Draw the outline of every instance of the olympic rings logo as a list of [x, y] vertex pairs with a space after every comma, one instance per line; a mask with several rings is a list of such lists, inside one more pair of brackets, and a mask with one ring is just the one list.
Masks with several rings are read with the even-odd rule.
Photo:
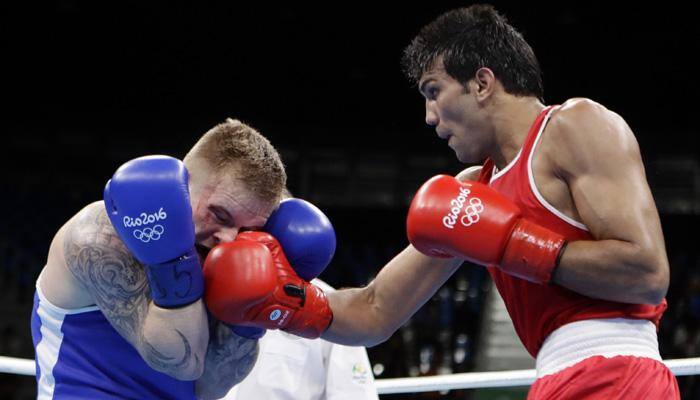
[[156, 225], [151, 228], [146, 228], [142, 230], [137, 229], [132, 232], [135, 238], [143, 242], [143, 243], [147, 243], [151, 241], [156, 241], [160, 239], [164, 232], [164, 227], [161, 225]]
[[479, 198], [474, 197], [469, 199], [469, 205], [465, 207], [464, 211], [464, 215], [461, 217], [460, 221], [465, 227], [469, 227], [473, 224], [478, 222], [480, 218], [480, 213], [484, 211], [484, 206]]

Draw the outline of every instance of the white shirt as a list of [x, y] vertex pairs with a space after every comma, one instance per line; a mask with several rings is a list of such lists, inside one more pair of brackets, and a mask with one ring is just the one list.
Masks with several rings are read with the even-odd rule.
[[[339, 345], [320, 339], [313, 340], [302, 338], [277, 330], [268, 330], [261, 339], [259, 357], [250, 374], [224, 397], [225, 400], [346, 400], [378, 399], [371, 367], [365, 348]], [[316, 278], [312, 283], [326, 291], [334, 289]]]

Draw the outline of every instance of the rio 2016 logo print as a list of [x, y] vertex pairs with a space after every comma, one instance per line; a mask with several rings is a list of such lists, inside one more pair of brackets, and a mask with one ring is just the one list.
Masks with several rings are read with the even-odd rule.
[[[123, 216], [123, 225], [128, 228], [144, 226], [156, 222], [164, 220], [167, 218], [167, 214], [161, 206], [158, 211], [150, 214], [143, 212], [139, 214], [139, 217]], [[165, 229], [163, 225], [158, 224], [152, 227], [148, 227], [141, 229], [137, 229], [133, 231], [133, 236], [144, 243], [146, 243], [159, 240], [164, 233]]]
[[[484, 207], [481, 201], [478, 197], [474, 197], [468, 198], [471, 191], [461, 186], [459, 195], [450, 201], [450, 211], [442, 220], [444, 226], [449, 229], [453, 229], [458, 219], [463, 226], [468, 227], [478, 222], [480, 217], [480, 213], [484, 211]], [[459, 217], [462, 207], [464, 207], [464, 214], [460, 219]]]
[[126, 216], [123, 217], [123, 221], [124, 227], [136, 227], [145, 225], [159, 221], [167, 219], [167, 213], [163, 210], [163, 206], [156, 212], [149, 214], [142, 212], [137, 218]]

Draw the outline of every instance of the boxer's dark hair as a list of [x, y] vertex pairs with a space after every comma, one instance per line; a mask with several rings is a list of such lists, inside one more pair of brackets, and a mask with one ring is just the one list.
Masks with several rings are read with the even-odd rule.
[[504, 16], [499, 14], [492, 5], [474, 5], [469, 7], [456, 9], [443, 14], [421, 29], [419, 33], [405, 49], [402, 58], [403, 71], [412, 83], [417, 84], [423, 74], [433, 68], [436, 61], [441, 58], [445, 68], [446, 73], [464, 85], [475, 76], [476, 71], [483, 67], [491, 69], [507, 93], [520, 96], [533, 96], [541, 99], [543, 95], [543, 87], [540, 67], [532, 49], [517, 30], [509, 24]]

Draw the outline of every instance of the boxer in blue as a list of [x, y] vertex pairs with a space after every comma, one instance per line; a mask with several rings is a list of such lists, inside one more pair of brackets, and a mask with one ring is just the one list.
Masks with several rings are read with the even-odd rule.
[[[264, 229], [289, 245], [289, 258], [301, 257], [308, 260], [308, 247], [291, 245], [309, 241], [313, 249], [322, 249], [306, 268], [319, 273], [330, 260], [336, 243], [332, 227], [318, 209], [299, 199], [291, 200], [297, 207], [277, 207], [285, 191], [286, 175], [277, 151], [262, 135], [240, 121], [228, 120], [207, 132], [195, 145], [182, 162], [168, 156], [149, 156], [132, 160], [118, 169], [104, 189], [104, 200], [87, 205], [58, 231], [50, 247], [47, 262], [38, 280], [32, 317], [32, 333], [36, 352], [38, 399], [169, 399], [220, 398], [250, 371], [257, 355], [257, 339], [264, 333], [263, 329], [222, 323], [208, 314], [203, 297], [206, 290], [201, 267], [204, 256], [212, 247], [234, 241], [239, 231]], [[289, 229], [300, 224], [314, 229]], [[315, 232], [313, 238], [303, 232]]]

